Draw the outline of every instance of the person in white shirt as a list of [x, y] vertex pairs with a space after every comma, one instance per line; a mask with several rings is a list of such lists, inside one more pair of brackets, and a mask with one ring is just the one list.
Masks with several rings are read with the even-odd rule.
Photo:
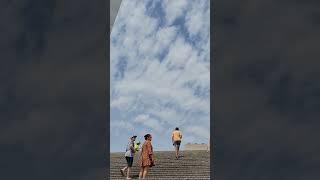
[[127, 162], [127, 166], [126, 166], [122, 169], [120, 169], [120, 171], [123, 177], [124, 175], [125, 177], [124, 171], [127, 170], [127, 178], [125, 179], [133, 179], [131, 178], [130, 177], [130, 173], [133, 162], [134, 152], [135, 154], [134, 140], [135, 142], [137, 135], [136, 137], [135, 135], [131, 137], [128, 143], [126, 148], [125, 157]]

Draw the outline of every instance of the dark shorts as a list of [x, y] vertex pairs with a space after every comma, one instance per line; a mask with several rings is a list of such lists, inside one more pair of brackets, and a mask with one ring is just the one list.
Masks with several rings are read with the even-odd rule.
[[180, 147], [181, 141], [174, 141], [174, 146]]
[[127, 166], [130, 167], [132, 167], [133, 161], [133, 157], [125, 157], [127, 162]]

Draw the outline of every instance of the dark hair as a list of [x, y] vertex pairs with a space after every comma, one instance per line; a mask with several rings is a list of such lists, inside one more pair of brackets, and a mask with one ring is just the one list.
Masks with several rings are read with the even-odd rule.
[[151, 135], [152, 134], [147, 134], [144, 136], [145, 140], [147, 140]]
[[176, 126], [175, 130], [179, 130], [178, 126], [177, 128]]

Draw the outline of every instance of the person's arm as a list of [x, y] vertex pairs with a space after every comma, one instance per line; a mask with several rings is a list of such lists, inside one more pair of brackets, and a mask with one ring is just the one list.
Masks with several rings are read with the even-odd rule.
[[134, 144], [133, 143], [130, 145], [130, 149], [134, 152], [135, 152]]
[[174, 143], [174, 133], [172, 133], [172, 143]]
[[147, 142], [146, 147], [148, 154], [149, 158], [152, 159], [152, 153], [153, 155], [151, 143], [148, 143]]
[[154, 163], [153, 152], [153, 148], [151, 142], [147, 144], [147, 146], [149, 157], [152, 163]]
[[146, 148], [149, 155], [152, 155], [153, 153], [151, 142], [149, 142], [146, 144]]

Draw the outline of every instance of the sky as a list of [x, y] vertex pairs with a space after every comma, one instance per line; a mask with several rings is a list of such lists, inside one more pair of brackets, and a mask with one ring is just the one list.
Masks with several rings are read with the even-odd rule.
[[124, 151], [129, 137], [134, 134], [138, 136], [138, 140], [143, 142], [143, 136], [147, 133], [153, 134], [153, 145], [155, 151], [164, 150], [173, 150], [171, 139], [172, 130], [176, 127], [180, 128], [183, 134], [182, 148], [186, 143], [208, 143], [210, 134], [210, 40], [210, 8], [208, 0], [181, 0], [177, 1], [163, 0], [149, 0], [139, 1], [123, 0], [112, 30], [110, 39], [110, 94], [111, 117], [110, 126], [110, 152], [120, 152]]

